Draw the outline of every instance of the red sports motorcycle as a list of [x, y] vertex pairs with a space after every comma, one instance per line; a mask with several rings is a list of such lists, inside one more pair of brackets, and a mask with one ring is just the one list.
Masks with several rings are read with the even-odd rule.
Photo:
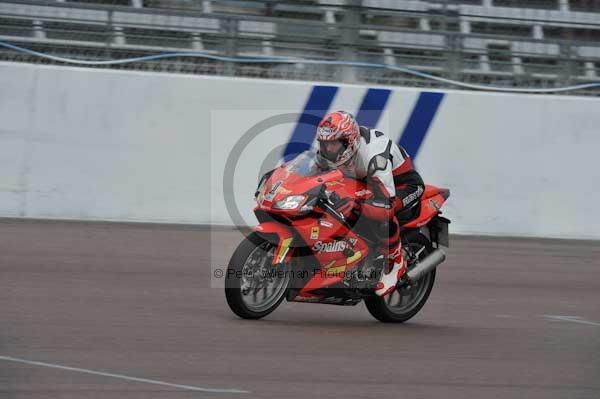
[[374, 295], [374, 288], [384, 267], [384, 258], [378, 251], [377, 243], [369, 223], [362, 223], [360, 218], [349, 220], [336, 211], [334, 204], [345, 198], [363, 198], [370, 193], [364, 182], [346, 177], [338, 170], [324, 171], [318, 166], [314, 152], [305, 152], [293, 160], [264, 175], [261, 179], [255, 194], [257, 205], [254, 211], [259, 223], [237, 248], [228, 265], [225, 283], [226, 299], [232, 311], [242, 318], [253, 319], [264, 317], [277, 308], [284, 298], [289, 301], [344, 305], [355, 305], [364, 300], [368, 310], [374, 317], [383, 322], [404, 322], [418, 313], [427, 300], [434, 284], [436, 267], [446, 259], [443, 247], [449, 247], [448, 219], [441, 217], [441, 207], [449, 196], [449, 190], [427, 185], [419, 204], [396, 215], [401, 223], [403, 247], [408, 265], [408, 271], [393, 293], [385, 298]]

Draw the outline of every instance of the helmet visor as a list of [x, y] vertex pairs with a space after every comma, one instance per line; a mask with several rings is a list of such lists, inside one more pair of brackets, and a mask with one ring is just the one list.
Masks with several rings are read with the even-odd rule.
[[319, 149], [321, 156], [331, 162], [337, 162], [338, 160], [347, 148], [347, 146], [345, 142], [338, 140], [332, 140], [330, 141], [319, 141]]

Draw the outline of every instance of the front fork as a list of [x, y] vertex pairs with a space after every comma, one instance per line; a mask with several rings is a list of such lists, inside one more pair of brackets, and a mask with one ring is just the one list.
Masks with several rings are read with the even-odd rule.
[[272, 261], [273, 266], [288, 262], [291, 258], [293, 252], [291, 247], [294, 239], [292, 232], [290, 229], [275, 222], [266, 222], [258, 225], [253, 228], [254, 231], [262, 236], [268, 241], [276, 246], [276, 247]]

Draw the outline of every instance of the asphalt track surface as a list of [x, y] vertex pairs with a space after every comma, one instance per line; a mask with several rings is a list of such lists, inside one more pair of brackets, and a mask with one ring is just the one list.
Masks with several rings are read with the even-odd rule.
[[[586, 241], [453, 237], [447, 262], [440, 267], [437, 281], [428, 303], [417, 317], [402, 325], [388, 325], [375, 321], [361, 304], [355, 307], [286, 303], [267, 318], [257, 321], [240, 320], [229, 311], [218, 281], [210, 279], [216, 265], [225, 265], [240, 236], [232, 230], [177, 226], [0, 220], [0, 398], [307, 398], [600, 398], [600, 242]], [[191, 388], [240, 390], [245, 392], [208, 392]]]

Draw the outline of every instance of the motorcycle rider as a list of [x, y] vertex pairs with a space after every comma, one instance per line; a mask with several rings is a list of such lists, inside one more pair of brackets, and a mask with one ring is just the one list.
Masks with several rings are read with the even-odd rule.
[[372, 196], [368, 198], [350, 199], [342, 199], [337, 210], [347, 218], [352, 216], [358, 210], [373, 228], [382, 244], [381, 251], [388, 260], [375, 289], [375, 295], [386, 296], [393, 292], [398, 282], [406, 272], [407, 264], [403, 254], [400, 237], [400, 230], [396, 213], [404, 209], [409, 209], [419, 201], [424, 191], [424, 182], [416, 171], [407, 152], [396, 144], [380, 131], [359, 125], [352, 115], [344, 111], [336, 111], [326, 115], [317, 127], [318, 152], [317, 157], [319, 164], [323, 167], [340, 169], [344, 174], [357, 179], [365, 180]]

